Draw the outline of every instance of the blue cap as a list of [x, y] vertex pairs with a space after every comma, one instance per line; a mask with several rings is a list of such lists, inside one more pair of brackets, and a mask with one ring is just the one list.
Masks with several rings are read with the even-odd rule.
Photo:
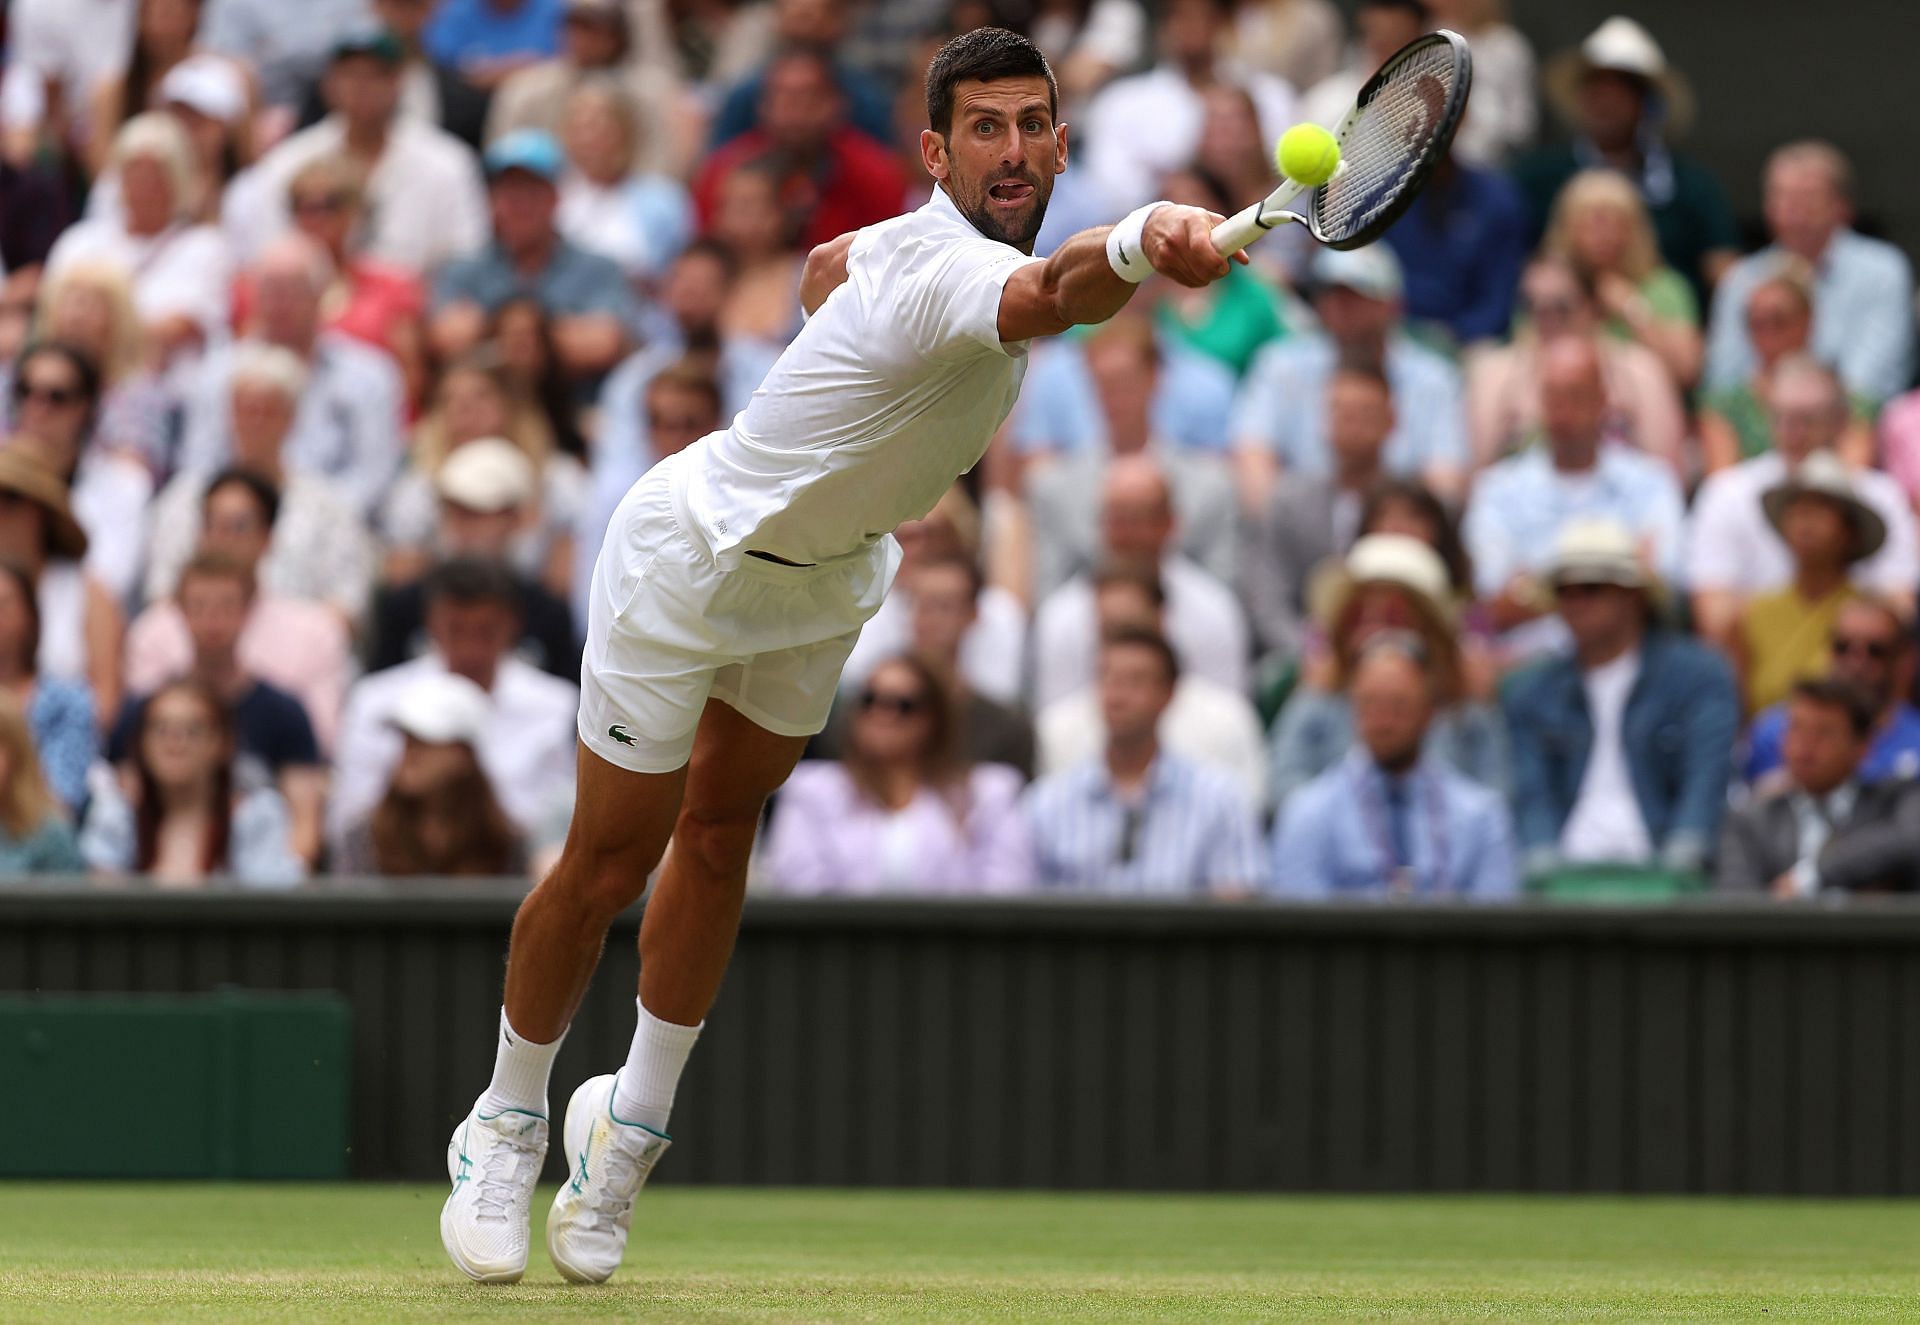
[[483, 160], [488, 177], [493, 178], [508, 170], [523, 170], [555, 183], [562, 172], [564, 161], [562, 150], [552, 134], [536, 129], [520, 129], [503, 136], [486, 150]]

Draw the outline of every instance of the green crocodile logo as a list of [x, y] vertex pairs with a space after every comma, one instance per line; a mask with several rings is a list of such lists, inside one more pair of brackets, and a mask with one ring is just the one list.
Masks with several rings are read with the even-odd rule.
[[637, 746], [637, 739], [620, 724], [614, 724], [608, 728], [608, 735], [617, 742], [627, 746]]

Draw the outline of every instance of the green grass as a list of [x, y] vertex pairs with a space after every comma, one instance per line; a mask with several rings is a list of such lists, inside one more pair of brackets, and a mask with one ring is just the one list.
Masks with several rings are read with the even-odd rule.
[[610, 1285], [582, 1290], [559, 1282], [538, 1240], [527, 1282], [506, 1288], [469, 1285], [445, 1262], [437, 1240], [438, 1187], [0, 1184], [0, 1322], [533, 1321], [1163, 1321], [1379, 1320], [1436, 1321], [1899, 1320], [1920, 1315], [1920, 1203], [1500, 1198], [1278, 1198], [655, 1189], [643, 1198], [626, 1270]]

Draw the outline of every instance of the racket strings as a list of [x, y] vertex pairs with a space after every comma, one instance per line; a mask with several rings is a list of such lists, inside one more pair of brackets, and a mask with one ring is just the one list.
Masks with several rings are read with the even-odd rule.
[[1361, 109], [1340, 145], [1345, 169], [1318, 192], [1313, 206], [1321, 231], [1335, 239], [1360, 233], [1424, 176], [1426, 157], [1448, 124], [1447, 109], [1460, 68], [1453, 51], [1446, 44], [1436, 43], [1420, 48], [1390, 72], [1368, 105]]

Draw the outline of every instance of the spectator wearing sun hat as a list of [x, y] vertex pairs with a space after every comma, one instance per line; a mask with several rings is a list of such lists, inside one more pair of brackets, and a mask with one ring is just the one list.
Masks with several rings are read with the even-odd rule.
[[1740, 715], [1736, 683], [1724, 658], [1706, 646], [1661, 627], [1666, 588], [1644, 559], [1634, 532], [1619, 520], [1601, 517], [1570, 521], [1556, 538], [1545, 578], [1573, 645], [1571, 654], [1548, 658], [1509, 679], [1501, 699], [1513, 752], [1515, 824], [1529, 874], [1572, 862], [1652, 864], [1683, 870], [1698, 869], [1716, 840], [1726, 800]]

